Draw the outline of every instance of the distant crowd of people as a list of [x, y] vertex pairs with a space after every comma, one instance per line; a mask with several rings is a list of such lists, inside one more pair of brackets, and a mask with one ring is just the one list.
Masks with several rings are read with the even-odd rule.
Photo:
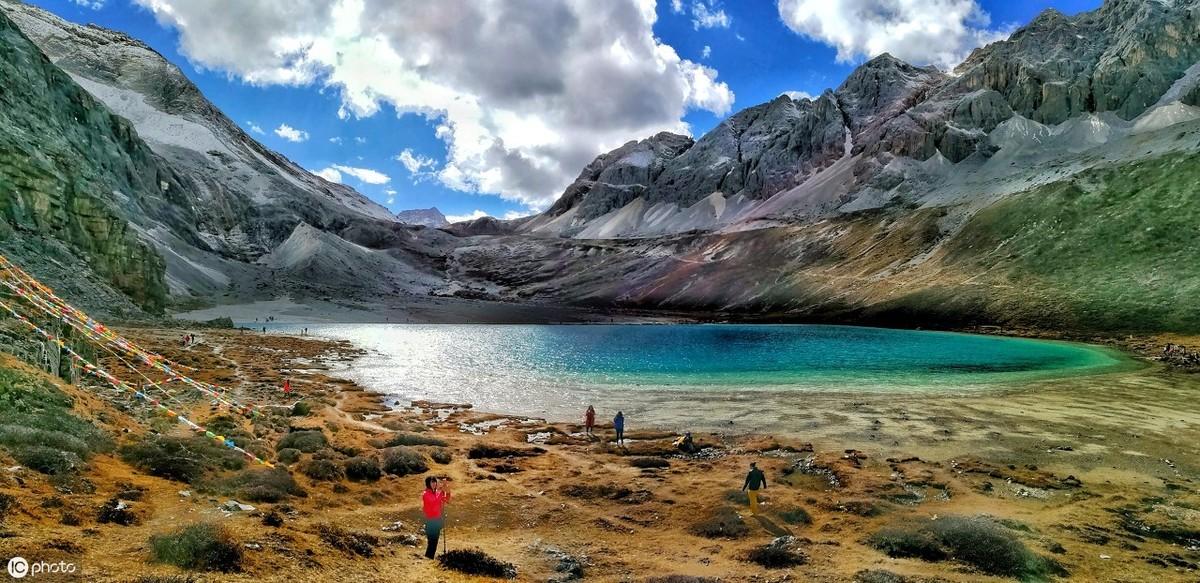
[[1174, 343], [1167, 343], [1163, 348], [1160, 360], [1176, 365], [1181, 366], [1200, 367], [1200, 352], [1195, 351]]

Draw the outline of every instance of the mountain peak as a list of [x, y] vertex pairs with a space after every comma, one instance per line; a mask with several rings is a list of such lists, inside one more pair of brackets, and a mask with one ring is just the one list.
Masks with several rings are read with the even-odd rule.
[[431, 228], [438, 228], [448, 226], [450, 223], [442, 212], [437, 207], [431, 207], [427, 209], [413, 209], [401, 211], [395, 215], [399, 222], [410, 225], [423, 226]]

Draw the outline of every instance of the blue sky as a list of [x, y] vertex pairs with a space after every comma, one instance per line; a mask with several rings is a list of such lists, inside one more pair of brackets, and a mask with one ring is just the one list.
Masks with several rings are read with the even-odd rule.
[[[291, 61], [244, 68], [235, 59], [259, 54], [254, 49], [284, 37], [265, 37], [261, 27], [325, 27], [315, 15], [310, 24], [285, 11], [304, 10], [300, 1], [269, 15], [264, 9], [220, 20], [220, 0], [175, 0], [172, 12], [162, 11], [171, 0], [33, 0], [36, 4], [74, 22], [93, 23], [128, 33], [150, 45], [180, 67], [218, 107], [259, 140], [314, 172], [336, 167], [342, 181], [393, 210], [436, 206], [449, 215], [465, 216], [480, 211], [497, 216], [523, 214], [545, 206], [595, 153], [596, 144], [613, 145], [645, 135], [625, 135], [623, 128], [662, 128], [682, 120], [697, 137], [730, 113], [769, 100], [787, 90], [816, 94], [839, 83], [879, 45], [914, 60], [937, 60], [933, 53], [922, 52], [920, 39], [887, 39], [886, 22], [881, 22], [874, 38], [862, 37], [855, 22], [838, 33], [836, 15], [825, 14], [851, 2], [831, 0], [816, 5], [807, 0], [768, 1], [660, 0], [651, 21], [658, 53], [666, 46], [677, 55], [665, 61], [683, 71], [669, 80], [715, 81], [724, 87], [691, 89], [681, 95], [645, 95], [638, 83], [610, 82], [614, 96], [594, 94], [586, 100], [547, 94], [528, 97], [521, 105], [512, 105], [523, 90], [492, 83], [463, 90], [463, 94], [477, 96], [484, 115], [505, 111], [521, 112], [519, 121], [481, 122], [479, 129], [471, 125], [478, 112], [448, 117], [398, 88], [399, 96], [376, 97], [389, 91], [383, 64], [378, 79], [358, 66], [344, 86], [330, 80], [338, 73], [315, 73], [307, 79], [263, 79], [292, 65]], [[974, 12], [964, 18], [967, 35], [945, 49], [960, 53], [977, 38], [990, 38], [1052, 6], [1069, 14], [1098, 7], [1101, 0], [945, 0]], [[462, 163], [448, 164], [450, 143], [468, 144], [471, 139], [495, 140], [484, 130], [508, 127], [504, 146]], [[512, 57], [538, 67], [533, 57], [553, 59], [568, 50], [533, 46], [516, 37], [496, 40]], [[592, 118], [597, 126], [595, 141], [554, 139], [558, 120]], [[457, 60], [499, 58], [503, 69], [510, 65], [495, 47], [480, 41], [477, 55], [466, 50]], [[520, 145], [521, 124], [550, 135], [547, 144]], [[530, 79], [554, 88], [560, 83], [535, 71], [522, 70], [499, 79]], [[924, 0], [902, 0], [912, 6], [909, 19], [928, 18]], [[304, 141], [289, 141], [274, 131], [284, 125], [304, 132]], [[424, 163], [411, 172], [396, 156], [405, 151]], [[608, 118], [595, 117], [609, 96], [618, 101]], [[595, 63], [584, 54], [571, 56], [569, 71], [578, 72], [577, 63]], [[452, 75], [430, 76], [442, 87], [455, 88]], [[465, 169], [463, 181], [439, 170], [452, 166]], [[229, 37], [231, 46], [228, 58], [212, 46]], [[379, 18], [397, 21], [392, 30], [403, 30], [405, 13]], [[364, 88], [357, 95], [371, 95], [353, 102], [348, 87]], [[532, 36], [551, 24], [537, 22], [526, 33]], [[558, 113], [539, 118], [537, 103]], [[188, 6], [207, 11], [185, 19]], [[214, 38], [214, 30], [226, 26], [232, 31]], [[426, 69], [439, 66], [434, 52]], [[643, 107], [655, 114], [623, 111]], [[600, 76], [608, 70], [601, 62], [595, 65]], [[495, 174], [486, 164], [497, 159]], [[528, 177], [519, 175], [533, 164]]]

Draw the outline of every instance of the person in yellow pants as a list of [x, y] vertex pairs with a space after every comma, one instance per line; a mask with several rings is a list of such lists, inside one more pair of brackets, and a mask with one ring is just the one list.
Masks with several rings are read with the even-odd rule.
[[759, 510], [758, 497], [758, 491], [761, 489], [765, 490], [767, 486], [765, 475], [757, 466], [753, 461], [750, 465], [751, 468], [746, 477], [742, 490], [747, 492], [751, 514], [757, 515]]

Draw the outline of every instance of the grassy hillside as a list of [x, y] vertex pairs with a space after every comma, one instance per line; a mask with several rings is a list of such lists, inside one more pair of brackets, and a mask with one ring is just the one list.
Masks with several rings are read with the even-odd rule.
[[1067, 325], [1084, 328], [1195, 331], [1200, 329], [1200, 210], [1196, 191], [1200, 180], [1200, 155], [1171, 156], [1087, 172], [1068, 182], [1051, 185], [1010, 198], [979, 212], [947, 246], [946, 262], [987, 273], [979, 279], [1006, 286], [1001, 294], [1010, 309], [1057, 312]]

